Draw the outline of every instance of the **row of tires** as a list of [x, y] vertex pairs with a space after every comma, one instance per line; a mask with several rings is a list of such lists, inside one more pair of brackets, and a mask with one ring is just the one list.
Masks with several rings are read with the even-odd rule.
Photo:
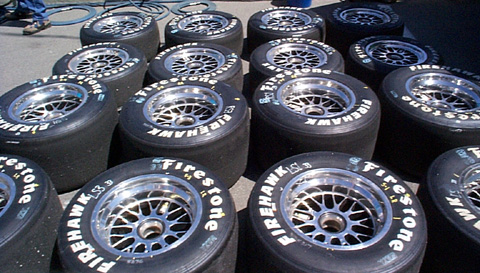
[[[48, 175], [32, 160], [12, 155], [0, 155], [0, 231], [3, 237], [0, 241], [2, 272], [235, 272], [236, 263], [243, 263], [242, 270], [253, 272], [450, 272], [460, 268], [465, 272], [476, 272], [479, 261], [474, 256], [479, 247], [478, 213], [480, 146], [467, 146], [448, 151], [437, 158], [431, 166], [426, 181], [429, 190], [419, 195], [423, 204], [427, 204], [425, 213], [419, 200], [402, 179], [378, 163], [347, 154], [331, 152], [316, 152], [297, 155], [278, 162], [261, 175], [251, 193], [248, 204], [248, 217], [244, 241], [238, 241], [239, 227], [235, 206], [227, 188], [215, 174], [201, 165], [187, 160], [166, 157], [135, 160], [107, 170], [82, 187], [62, 213], [60, 202]], [[236, 260], [238, 243], [247, 247], [242, 260]], [[51, 260], [55, 242], [56, 250], [52, 264]]]
[[377, 96], [367, 85], [346, 74], [320, 69], [305, 69], [277, 74], [263, 82], [253, 95], [251, 121], [247, 101], [239, 91], [227, 84], [213, 79], [193, 76], [162, 80], [137, 91], [124, 105], [119, 116], [112, 94], [102, 82], [82, 75], [59, 75], [33, 81], [20, 86], [4, 94], [0, 100], [0, 138], [3, 144], [0, 149], [4, 153], [21, 155], [40, 163], [51, 177], [59, 193], [77, 189], [109, 166], [134, 159], [151, 156], [170, 156], [184, 158], [200, 163], [213, 170], [231, 187], [245, 171], [249, 148], [263, 170], [286, 157], [310, 151], [339, 151], [369, 159], [376, 155], [405, 172], [422, 176], [434, 158], [445, 151], [456, 147], [476, 144], [479, 127], [478, 101], [478, 86], [466, 73], [435, 66], [414, 66], [393, 71], [384, 80]]

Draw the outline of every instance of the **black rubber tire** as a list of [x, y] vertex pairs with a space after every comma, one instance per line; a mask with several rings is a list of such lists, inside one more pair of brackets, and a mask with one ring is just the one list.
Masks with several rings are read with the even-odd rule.
[[0, 252], [1, 271], [10, 273], [17, 272], [50, 272], [50, 262], [57, 235], [57, 228], [63, 210], [56, 192], [48, 175], [36, 164], [30, 160], [19, 156], [1, 154], [0, 160]]
[[[166, 48], [186, 43], [200, 42], [201, 43], [209, 43], [221, 45], [231, 49], [240, 56], [242, 54], [243, 44], [243, 29], [242, 22], [235, 16], [226, 12], [216, 11], [198, 11], [179, 16], [176, 17], [169, 21], [165, 27], [165, 38]], [[210, 26], [210, 28], [204, 29], [201, 26]], [[207, 19], [211, 21], [206, 21]]]
[[[480, 146], [465, 146], [450, 150], [437, 157], [430, 167], [426, 179], [426, 184], [423, 188], [423, 194], [418, 195], [424, 206], [427, 219], [429, 234], [429, 240], [421, 272], [453, 272], [461, 268], [461, 272], [477, 272], [480, 265], [480, 261], [472, 254], [480, 252], [480, 231], [478, 226], [480, 217], [478, 198], [478, 189], [479, 180], [478, 175], [480, 160]], [[448, 241], [448, 247], [444, 246]]]
[[[274, 7], [262, 10], [254, 14], [249, 18], [247, 28], [247, 47], [248, 53], [252, 53], [257, 47], [272, 40], [295, 37], [300, 38], [306, 38], [316, 40], [321, 42], [325, 42], [326, 29], [324, 20], [321, 16], [314, 12], [306, 9], [284, 6], [286, 7]], [[300, 24], [297, 26], [292, 27], [281, 24], [275, 25], [276, 21], [270, 21], [272, 20], [276, 20], [280, 22], [285, 21]], [[292, 13], [290, 18], [285, 18], [284, 14]], [[289, 19], [298, 21], [294, 22], [288, 21]], [[265, 20], [271, 17], [270, 20]]]
[[[261, 168], [265, 169], [279, 161], [293, 155], [307, 152], [320, 151], [330, 151], [343, 152], [370, 159], [373, 154], [380, 122], [380, 104], [375, 93], [364, 84], [354, 78], [339, 72], [323, 71], [319, 69], [303, 69], [302, 71], [290, 72], [272, 77], [263, 82], [255, 92], [252, 107], [252, 144], [253, 152]], [[290, 104], [298, 106], [299, 112], [287, 105], [287, 95], [291, 95]]]
[[139, 12], [130, 12], [117, 12], [113, 13], [109, 12], [105, 13], [90, 20], [85, 23], [80, 30], [80, 38], [82, 46], [104, 42], [119, 42], [131, 45], [141, 50], [145, 55], [148, 61], [154, 58], [158, 52], [160, 45], [160, 34], [156, 20], [152, 16]]
[[[106, 169], [110, 144], [113, 130], [117, 122], [117, 112], [114, 98], [103, 83], [94, 79], [81, 75], [59, 75], [32, 81], [19, 86], [6, 93], [0, 97], [0, 153], [15, 154], [28, 158], [39, 164], [51, 178], [58, 193], [68, 192], [82, 186], [93, 177]], [[60, 98], [69, 104], [57, 103], [58, 95], [65, 95]], [[39, 111], [27, 116], [34, 106]], [[54, 116], [63, 110], [67, 111], [65, 115]], [[45, 102], [43, 110], [38, 102]], [[45, 97], [35, 97], [34, 94], [40, 94]], [[42, 112], [46, 112], [47, 116], [41, 116]], [[26, 114], [20, 118], [20, 113]], [[35, 119], [29, 121], [30, 116]]]
[[249, 68], [250, 78], [250, 90], [244, 90], [245, 96], [251, 98], [256, 88], [266, 79], [280, 73], [297, 69], [310, 68], [319, 68], [325, 70], [344, 72], [344, 60], [342, 56], [337, 50], [330, 46], [316, 40], [301, 38], [285, 38], [271, 41], [256, 48], [250, 56]]
[[[120, 139], [122, 144], [122, 157], [126, 160], [152, 156], [169, 156], [183, 158], [202, 164], [217, 174], [228, 187], [233, 186], [245, 171], [247, 162], [250, 130], [247, 102], [241, 93], [225, 83], [206, 78], [191, 77], [189, 78], [174, 78], [155, 83], [139, 91], [124, 107], [120, 115], [119, 124]], [[198, 112], [191, 105], [200, 107], [207, 112]], [[151, 113], [157, 113], [157, 118], [152, 118]], [[207, 118], [199, 120], [204, 113]]]
[[[182, 272], [234, 272], [237, 249], [238, 228], [237, 217], [232, 197], [222, 181], [205, 167], [187, 160], [171, 158], [146, 158], [123, 164], [108, 170], [95, 178], [81, 189], [67, 206], [60, 222], [58, 241], [59, 256], [66, 272]], [[135, 238], [130, 241], [128, 233], [115, 233], [115, 231], [126, 231], [128, 226], [136, 234]], [[112, 241], [112, 237], [120, 237], [125, 234], [123, 246], [119, 241]], [[105, 232], [100, 231], [106, 224], [112, 228]], [[129, 246], [139, 243], [133, 251]], [[174, 224], [175, 219], [184, 224]], [[179, 240], [174, 240], [173, 236], [180, 236]], [[116, 217], [111, 221], [107, 217]], [[145, 253], [140, 248], [143, 244]], [[154, 243], [147, 247], [149, 241]], [[121, 252], [122, 247], [127, 250]], [[106, 223], [101, 220], [110, 221]]]
[[[150, 62], [147, 75], [147, 82], [149, 84], [174, 77], [191, 76], [196, 76], [214, 79], [225, 82], [240, 91], [243, 89], [243, 78], [242, 61], [239, 55], [232, 50], [223, 46], [209, 43], [189, 43], [171, 47], [161, 52]], [[190, 67], [188, 65], [194, 65], [196, 61], [200, 66]]]
[[[462, 70], [445, 67], [421, 65], [397, 70], [388, 75], [382, 83], [379, 95], [382, 105], [382, 118], [376, 152], [376, 157], [388, 163], [394, 168], [418, 178], [423, 178], [434, 159], [444, 152], [457, 147], [480, 144], [479, 134], [480, 130], [480, 85], [479, 76]], [[414, 96], [407, 89], [419, 92], [420, 99]], [[466, 107], [460, 111], [461, 106]], [[449, 109], [445, 107], [454, 107]]]
[[[404, 182], [389, 170], [373, 162], [346, 154], [330, 152], [316, 152], [298, 155], [284, 160], [274, 165], [259, 178], [251, 193], [248, 205], [250, 234], [252, 235], [249, 245], [249, 258], [250, 272], [393, 272], [419, 272], [427, 241], [426, 219], [420, 202]], [[308, 232], [315, 233], [315, 238], [309, 237]], [[354, 227], [362, 222], [364, 227]], [[354, 215], [348, 213], [355, 210]], [[346, 244], [341, 246], [341, 240]]]
[[53, 75], [73, 74], [83, 75], [100, 80], [107, 85], [108, 89], [114, 94], [117, 108], [121, 108], [128, 98], [143, 87], [143, 83], [147, 67], [147, 62], [144, 53], [135, 47], [127, 44], [112, 42], [99, 43], [88, 45], [70, 52], [58, 60], [55, 64], [52, 71]]
[[377, 93], [379, 86], [386, 75], [394, 70], [405, 67], [424, 64], [441, 64], [441, 57], [431, 46], [425, 45], [414, 39], [397, 36], [372, 36], [360, 40], [351, 45], [346, 59], [345, 68], [346, 73], [364, 82], [368, 85]]
[[342, 55], [346, 57], [350, 46], [357, 41], [370, 36], [387, 35], [395, 35], [402, 36], [404, 32], [404, 22], [396, 12], [388, 5], [376, 3], [344, 3], [326, 15], [326, 24], [328, 31], [325, 42], [340, 51]]

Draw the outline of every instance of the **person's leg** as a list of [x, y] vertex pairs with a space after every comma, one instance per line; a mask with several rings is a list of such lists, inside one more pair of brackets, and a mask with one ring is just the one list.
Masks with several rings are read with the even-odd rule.
[[33, 11], [29, 9], [29, 4], [24, 0], [19, 0], [18, 2], [17, 0], [17, 5], [14, 11], [5, 14], [5, 18], [8, 20], [18, 20], [22, 19], [31, 18], [33, 14]]
[[45, 29], [51, 27], [51, 23], [48, 19], [48, 17], [46, 13], [46, 7], [43, 1], [44, 0], [26, 0], [27, 5], [30, 10], [33, 11], [33, 23], [30, 25], [26, 26], [23, 30], [23, 34], [28, 35], [30, 35], [36, 33]]
[[30, 9], [33, 13], [33, 22], [37, 22], [43, 23], [43, 22], [48, 20], [48, 17], [46, 11], [46, 6], [43, 0], [27, 0], [29, 11]]

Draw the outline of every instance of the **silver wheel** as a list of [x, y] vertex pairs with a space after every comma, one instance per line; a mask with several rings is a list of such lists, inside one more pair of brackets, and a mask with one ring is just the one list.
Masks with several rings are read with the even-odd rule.
[[288, 81], [279, 88], [278, 95], [281, 104], [291, 111], [307, 116], [316, 117], [333, 117], [344, 113], [352, 108], [355, 103], [355, 97], [351, 89], [340, 83], [330, 79], [307, 77]]
[[308, 25], [312, 22], [312, 18], [306, 14], [301, 12], [296, 11], [284, 10], [280, 10], [267, 13], [261, 17], [261, 21], [266, 25], [273, 27], [285, 27], [292, 28], [304, 26]]
[[98, 74], [108, 72], [118, 68], [125, 64], [129, 58], [129, 54], [125, 50], [117, 48], [99, 48], [95, 49], [87, 50], [75, 56], [68, 64], [68, 68], [76, 74]]
[[160, 92], [150, 98], [145, 105], [144, 110], [145, 117], [152, 122], [164, 127], [177, 128], [183, 128], [194, 127], [202, 125], [217, 117], [220, 113], [223, 106], [223, 101], [219, 95], [211, 90], [206, 88], [194, 86], [183, 86], [170, 88]]
[[407, 66], [421, 64], [427, 60], [427, 53], [419, 47], [410, 43], [400, 41], [390, 40], [385, 40], [381, 41], [378, 41], [368, 44], [365, 50], [368, 56], [380, 62], [392, 65], [399, 66]]
[[133, 31], [142, 25], [144, 22], [142, 18], [137, 16], [127, 15], [119, 15], [117, 16], [111, 16], [101, 20], [94, 24], [93, 30], [100, 33], [109, 34], [119, 34], [126, 31]]
[[384, 24], [391, 22], [391, 17], [387, 13], [377, 10], [365, 8], [352, 8], [342, 11], [339, 15], [341, 19], [350, 23], [360, 25], [367, 25], [371, 26]]
[[292, 44], [285, 44], [273, 47], [267, 52], [266, 57], [268, 62], [280, 68], [291, 70], [297, 69], [310, 68], [315, 68], [319, 67], [323, 65], [327, 62], [327, 54], [323, 51], [316, 47], [308, 45], [304, 45], [291, 43]]
[[202, 215], [201, 198], [194, 188], [187, 182], [174, 176], [159, 174], [150, 174], [131, 178], [115, 186], [102, 197], [94, 208], [91, 221], [93, 234], [96, 240], [106, 249], [120, 256], [135, 258], [147, 257], [165, 252], [183, 243], [196, 229]]
[[480, 164], [476, 164], [469, 167], [462, 176], [464, 177], [461, 182], [460, 187], [461, 192], [465, 195], [465, 200], [469, 200], [470, 203], [478, 210], [480, 210]]
[[8, 176], [2, 173], [0, 173], [0, 217], [6, 212], [11, 205], [13, 201], [13, 197], [14, 197], [16, 193], [16, 189], [14, 181]]
[[181, 75], [202, 75], [214, 72], [216, 70], [225, 64], [225, 57], [222, 53], [218, 51], [213, 49], [203, 48], [187, 48], [176, 52], [167, 57], [165, 61], [165, 66], [168, 71]]
[[340, 169], [321, 168], [306, 172], [292, 179], [285, 187], [282, 193], [280, 202], [281, 212], [288, 224], [297, 234], [313, 244], [336, 250], [352, 250], [364, 248], [374, 244], [384, 237], [391, 225], [392, 219], [392, 209], [388, 198], [376, 184], [364, 177], [352, 172]]
[[406, 83], [406, 89], [416, 100], [438, 109], [443, 110], [460, 112], [480, 109], [480, 86], [462, 78], [448, 74], [434, 73], [425, 73], [410, 77]]
[[55, 120], [70, 115], [81, 107], [85, 102], [88, 96], [87, 90], [80, 85], [68, 83], [54, 83], [28, 91], [13, 101], [8, 110], [11, 118], [19, 122], [40, 123]]
[[207, 33], [225, 28], [228, 24], [228, 20], [224, 17], [219, 15], [212, 15], [203, 14], [199, 15], [193, 15], [185, 17], [184, 19], [180, 20], [178, 24], [179, 28], [185, 31], [197, 33]]

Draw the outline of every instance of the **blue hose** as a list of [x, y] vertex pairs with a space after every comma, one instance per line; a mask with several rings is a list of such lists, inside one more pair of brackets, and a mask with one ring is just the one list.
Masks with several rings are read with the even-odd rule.
[[91, 6], [81, 5], [83, 6], [70, 6], [52, 9], [47, 11], [47, 15], [50, 16], [53, 14], [60, 12], [69, 11], [75, 9], [81, 9], [85, 10], [89, 12], [88, 14], [80, 18], [71, 20], [61, 21], [51, 21], [52, 26], [62, 26], [75, 24], [83, 22], [95, 16], [97, 13], [95, 8]]
[[188, 11], [183, 11], [182, 9], [186, 7], [202, 5], [206, 6], [207, 7], [201, 11], [212, 11], [216, 9], [216, 4], [210, 1], [204, 0], [186, 0], [175, 5], [171, 8], [171, 12], [178, 15], [182, 15], [188, 13]]

